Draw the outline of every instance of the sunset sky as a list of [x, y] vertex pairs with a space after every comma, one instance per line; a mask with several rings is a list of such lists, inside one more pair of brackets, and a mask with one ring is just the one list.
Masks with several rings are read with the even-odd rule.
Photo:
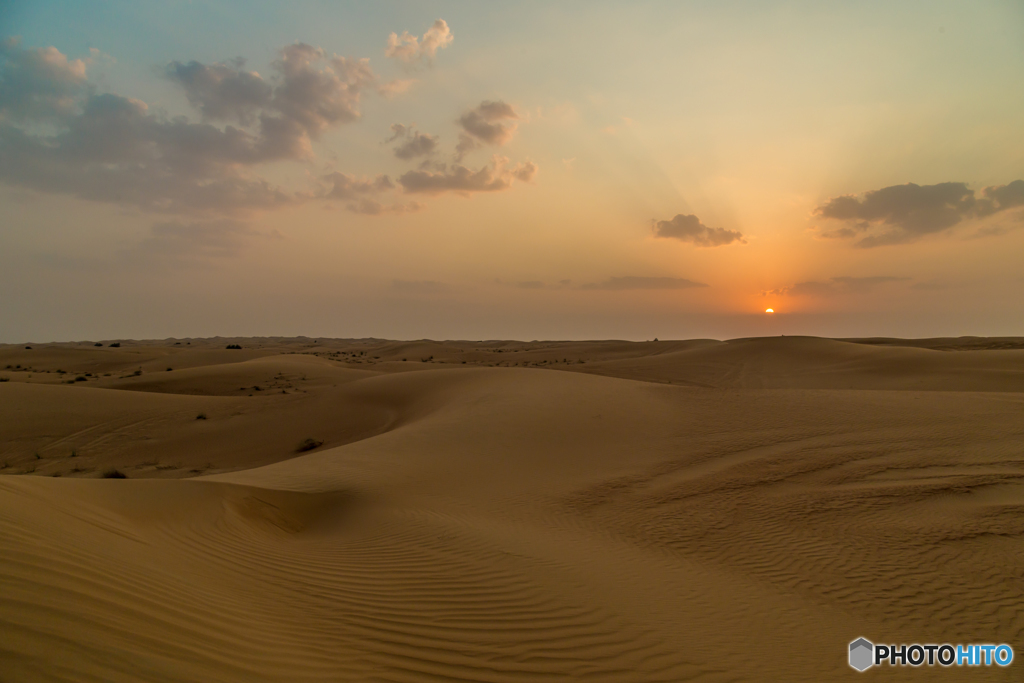
[[1024, 5], [1018, 0], [962, 2], [407, 2], [345, 3], [197, 2], [3, 2], [0, 17], [0, 342], [253, 335], [461, 339], [720, 338], [782, 334], [841, 336], [1024, 335]]

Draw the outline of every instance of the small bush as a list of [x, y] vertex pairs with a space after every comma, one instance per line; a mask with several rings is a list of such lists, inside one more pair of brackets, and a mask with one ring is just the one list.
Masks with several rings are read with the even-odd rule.
[[8, 382], [11, 380], [7, 377], [0, 377], [0, 382]]
[[197, 420], [207, 420], [207, 416], [206, 414], [201, 412], [196, 417]]
[[132, 373], [132, 376], [141, 376], [142, 372], [140, 368]]
[[118, 348], [122, 345], [118, 342], [114, 342], [116, 343], [110, 343], [108, 346], [112, 348]]
[[74, 382], [81, 382], [88, 381], [86, 377], [84, 376], [78, 375], [80, 376], [75, 377]]
[[76, 450], [74, 449], [73, 449], [70, 455], [70, 457], [74, 458], [78, 455]]
[[101, 347], [104, 345], [100, 342], [97, 342], [93, 345], [96, 347]]
[[102, 473], [101, 477], [107, 479], [125, 479], [128, 477], [124, 473], [116, 469], [111, 468], [111, 469], [106, 470]]
[[31, 350], [33, 348], [30, 346], [25, 346], [24, 348], [27, 350]]
[[165, 369], [167, 370], [165, 371], [171, 372], [169, 371], [173, 371], [173, 368], [169, 367]]
[[225, 347], [228, 349], [234, 349], [239, 350], [243, 348], [240, 345], [236, 344], [230, 344]]
[[299, 445], [296, 452], [304, 452], [312, 450], [317, 448], [322, 445], [323, 445], [323, 441], [310, 438], [305, 438]]

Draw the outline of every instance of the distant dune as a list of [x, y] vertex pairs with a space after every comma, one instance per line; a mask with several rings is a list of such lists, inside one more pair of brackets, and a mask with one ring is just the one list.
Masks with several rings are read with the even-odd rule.
[[[727, 341], [463, 342], [259, 338], [0, 345], [0, 557], [0, 681], [596, 681], [819, 681], [858, 677], [846, 660], [849, 641], [1011, 643], [1021, 656], [1024, 628], [1024, 339], [850, 340], [787, 337]], [[1017, 661], [1013, 666], [867, 672], [890, 680], [1020, 680]]]

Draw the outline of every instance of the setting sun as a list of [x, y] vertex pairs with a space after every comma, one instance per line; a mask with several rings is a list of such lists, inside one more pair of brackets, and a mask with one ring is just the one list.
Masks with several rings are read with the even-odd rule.
[[767, 308], [765, 311], [765, 313], [769, 314], [773, 314], [774, 312], [775, 311], [771, 308]]

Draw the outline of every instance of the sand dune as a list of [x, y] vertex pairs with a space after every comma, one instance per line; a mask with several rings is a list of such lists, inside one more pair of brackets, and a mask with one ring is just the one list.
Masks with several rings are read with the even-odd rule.
[[[846, 643], [859, 636], [896, 642], [1022, 642], [1024, 587], [1024, 350], [952, 350], [790, 338], [725, 342], [575, 343], [249, 340], [240, 354], [199, 340], [96, 349], [61, 346], [1, 349], [0, 363], [24, 367], [0, 372], [0, 446], [7, 465], [0, 489], [0, 681], [648, 681], [827, 680], [859, 676], [846, 665]], [[872, 671], [896, 680], [970, 677], [980, 680], [1016, 680], [1015, 664], [1007, 669]], [[306, 436], [325, 442], [310, 453], [295, 452]], [[54, 370], [94, 376], [69, 385]], [[111, 466], [128, 479], [96, 478]]]

